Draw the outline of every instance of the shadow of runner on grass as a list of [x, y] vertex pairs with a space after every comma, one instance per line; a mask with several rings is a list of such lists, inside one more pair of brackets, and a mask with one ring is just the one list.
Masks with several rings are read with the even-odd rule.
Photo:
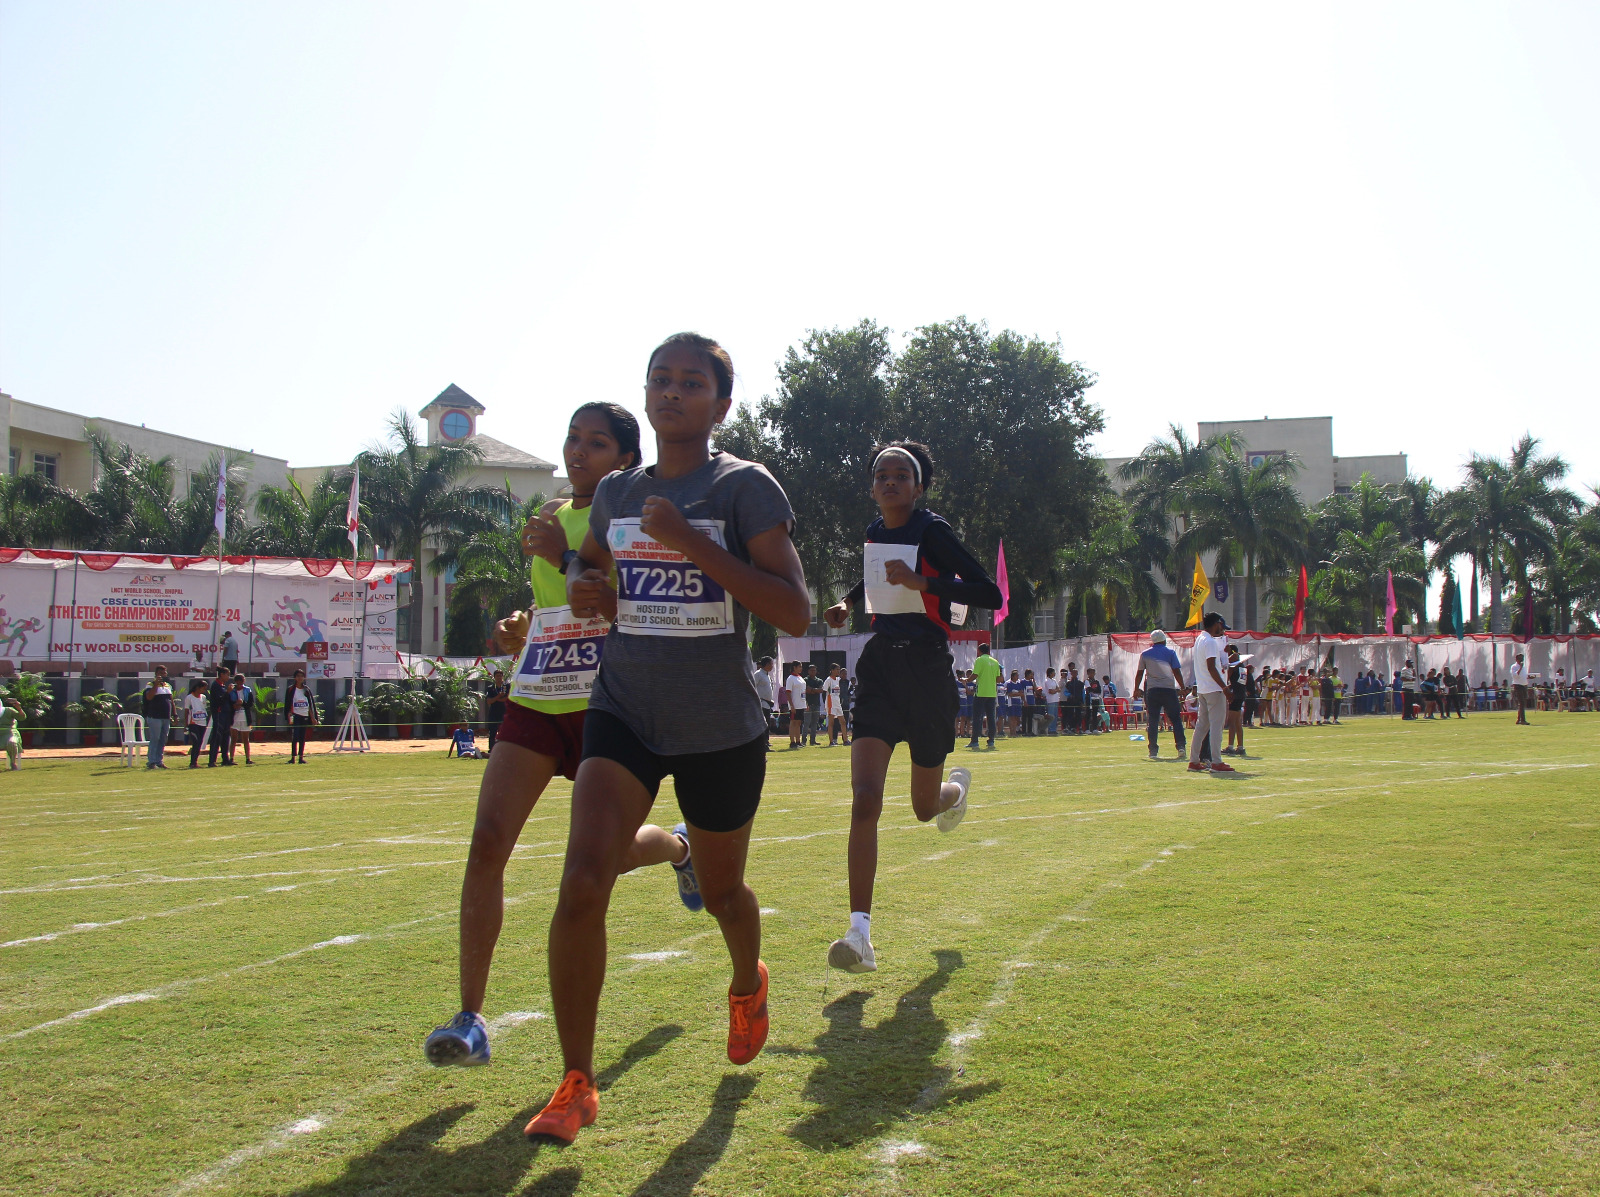
[[948, 1034], [947, 1022], [933, 1013], [932, 1001], [964, 961], [959, 951], [936, 950], [936, 970], [899, 998], [892, 1015], [870, 1028], [863, 1025], [864, 1006], [872, 995], [858, 989], [833, 1000], [823, 1011], [830, 1024], [810, 1049], [768, 1048], [776, 1053], [815, 1055], [823, 1058], [808, 1080], [802, 1097], [820, 1106], [788, 1132], [813, 1149], [828, 1152], [879, 1136], [888, 1125], [919, 1109], [949, 1101], [969, 1100], [995, 1087], [987, 1085], [948, 1090], [952, 1069], [933, 1063]]
[[[532, 1162], [521, 1129], [538, 1108], [522, 1110], [487, 1139], [446, 1150], [437, 1145], [458, 1120], [475, 1108], [471, 1103], [445, 1108], [413, 1123], [362, 1155], [348, 1162], [344, 1174], [327, 1182], [294, 1190], [293, 1197], [348, 1197], [376, 1193], [425, 1197], [445, 1193], [469, 1197], [503, 1197], [516, 1191]], [[569, 1167], [556, 1170], [520, 1192], [526, 1197], [570, 1197], [580, 1183], [581, 1170]]]
[[667, 1158], [634, 1192], [634, 1197], [689, 1197], [705, 1174], [723, 1155], [730, 1141], [737, 1114], [757, 1084], [757, 1078], [748, 1074], [728, 1074], [723, 1077], [715, 1093], [710, 1111], [700, 1126], [690, 1137], [671, 1152]]
[[[292, 1197], [353, 1197], [369, 1193], [430, 1195], [446, 1192], [463, 1197], [504, 1197], [516, 1190], [520, 1197], [571, 1197], [583, 1175], [577, 1167], [559, 1167], [524, 1189], [516, 1189], [535, 1161], [522, 1130], [542, 1104], [521, 1111], [486, 1140], [452, 1149], [440, 1149], [437, 1144], [457, 1121], [475, 1108], [472, 1104], [457, 1104], [422, 1118], [347, 1164], [344, 1174], [326, 1183], [295, 1190]], [[664, 1023], [629, 1045], [617, 1060], [596, 1076], [598, 1088], [607, 1090], [633, 1067], [654, 1055], [684, 1032], [680, 1025]]]

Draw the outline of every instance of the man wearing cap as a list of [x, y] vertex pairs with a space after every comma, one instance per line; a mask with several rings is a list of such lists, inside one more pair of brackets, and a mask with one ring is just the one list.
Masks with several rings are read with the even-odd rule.
[[1411, 659], [1407, 659], [1399, 675], [1400, 688], [1402, 695], [1402, 718], [1408, 720], [1415, 719], [1417, 676]]
[[1529, 725], [1525, 715], [1527, 703], [1529, 675], [1525, 663], [1525, 654], [1517, 652], [1514, 664], [1510, 667], [1509, 675], [1512, 691], [1513, 704], [1517, 712], [1516, 725]]
[[1220, 748], [1227, 715], [1228, 687], [1225, 673], [1225, 635], [1227, 626], [1220, 613], [1212, 612], [1205, 616], [1203, 630], [1195, 639], [1193, 658], [1197, 695], [1197, 720], [1189, 752], [1189, 771], [1204, 772], [1208, 764], [1200, 759], [1201, 747], [1205, 747], [1212, 773], [1233, 773], [1233, 768], [1221, 759]]
[[1184, 688], [1181, 662], [1167, 642], [1166, 632], [1157, 629], [1151, 633], [1152, 646], [1141, 654], [1134, 681], [1133, 698], [1144, 697], [1147, 715], [1147, 749], [1150, 759], [1158, 759], [1158, 733], [1161, 716], [1165, 713], [1173, 728], [1175, 745], [1180, 759], [1185, 755], [1186, 748], [1184, 724], [1179, 703], [1179, 694]]

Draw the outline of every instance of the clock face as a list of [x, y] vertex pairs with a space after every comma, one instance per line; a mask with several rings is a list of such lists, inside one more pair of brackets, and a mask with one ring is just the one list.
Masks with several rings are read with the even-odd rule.
[[444, 414], [440, 425], [443, 436], [449, 440], [458, 440], [469, 435], [471, 431], [471, 423], [469, 417], [461, 411], [453, 410]]

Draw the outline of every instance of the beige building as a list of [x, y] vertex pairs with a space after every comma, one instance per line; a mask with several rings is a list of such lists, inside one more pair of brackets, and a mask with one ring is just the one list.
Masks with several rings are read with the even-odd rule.
[[[1250, 459], [1293, 455], [1300, 465], [1294, 483], [1302, 501], [1309, 507], [1333, 494], [1348, 492], [1365, 473], [1378, 483], [1398, 484], [1406, 480], [1408, 467], [1406, 454], [1339, 456], [1333, 453], [1332, 417], [1295, 417], [1274, 419], [1208, 421], [1198, 423], [1199, 440], [1228, 433], [1242, 442]], [[1180, 580], [1181, 594], [1157, 571], [1154, 575], [1163, 593], [1162, 626], [1168, 629], [1181, 626], [1188, 613], [1188, 578]], [[1205, 610], [1219, 610], [1234, 628], [1244, 626], [1244, 579], [1222, 579], [1227, 588], [1227, 598], [1207, 602]], [[1075, 634], [1075, 629], [1058, 630], [1055, 625], [1066, 604], [1058, 602], [1056, 612], [1040, 612], [1035, 618], [1036, 638]], [[1128, 487], [1117, 476], [1118, 468], [1131, 459], [1125, 457], [1102, 459], [1112, 486], [1120, 492]], [[1264, 625], [1270, 608], [1264, 586], [1258, 581], [1259, 598], [1258, 621]], [[1213, 559], [1203, 559], [1209, 576], [1213, 574]]]
[[247, 471], [247, 493], [252, 496], [261, 486], [285, 486], [290, 469], [286, 460], [104, 418], [86, 416], [29, 403], [0, 392], [0, 437], [4, 438], [9, 474], [36, 472], [80, 493], [94, 488], [98, 467], [87, 436], [93, 429], [151, 459], [172, 458], [176, 471], [178, 488], [186, 493], [189, 475], [202, 470], [214, 455], [226, 453], [230, 466], [243, 466]]
[[[557, 465], [480, 432], [479, 421], [487, 408], [453, 382], [418, 413], [426, 423], [428, 444], [471, 443], [484, 453], [476, 467], [462, 480], [462, 484], [500, 489], [508, 485], [519, 504], [537, 493], [551, 499], [567, 479], [556, 477]], [[429, 656], [442, 654], [446, 612], [454, 582], [453, 570], [439, 575], [429, 568], [437, 549], [423, 546], [422, 652]], [[301, 485], [309, 488], [329, 469], [344, 468], [340, 466], [295, 467], [292, 472]], [[404, 653], [411, 642], [406, 592], [402, 590], [398, 642]]]

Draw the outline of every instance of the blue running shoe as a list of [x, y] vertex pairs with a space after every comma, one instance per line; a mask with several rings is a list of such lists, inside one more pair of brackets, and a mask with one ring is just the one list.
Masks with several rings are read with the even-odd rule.
[[[672, 866], [676, 873], [679, 896], [685, 907], [692, 912], [701, 912], [704, 908], [704, 902], [701, 895], [691, 855], [681, 863]], [[681, 838], [686, 845], [688, 844], [686, 823], [679, 823], [673, 829], [673, 834]]]
[[436, 1028], [427, 1038], [424, 1049], [427, 1060], [436, 1066], [455, 1065], [482, 1065], [490, 1063], [490, 1046], [485, 1022], [481, 1015], [463, 1010], [447, 1024]]

